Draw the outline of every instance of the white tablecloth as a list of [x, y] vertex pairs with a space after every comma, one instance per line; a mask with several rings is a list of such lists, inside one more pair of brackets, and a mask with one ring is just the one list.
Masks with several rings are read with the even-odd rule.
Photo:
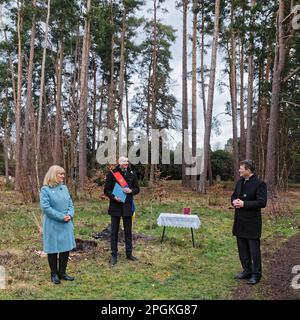
[[189, 228], [193, 228], [198, 229], [202, 223], [197, 215], [190, 215], [171, 213], [160, 213], [160, 214], [157, 220], [157, 224], [160, 226], [178, 227]]

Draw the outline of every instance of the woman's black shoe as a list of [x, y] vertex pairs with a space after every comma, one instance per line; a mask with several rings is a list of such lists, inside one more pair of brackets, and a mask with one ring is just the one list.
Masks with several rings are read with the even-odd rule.
[[60, 284], [60, 280], [57, 274], [53, 274], [55, 275], [51, 275], [51, 282], [53, 282], [55, 284]]
[[75, 278], [66, 274], [60, 274], [59, 277], [61, 279], [69, 281], [73, 281]]
[[111, 263], [111, 265], [116, 265], [117, 263], [117, 256], [112, 256], [110, 261]]

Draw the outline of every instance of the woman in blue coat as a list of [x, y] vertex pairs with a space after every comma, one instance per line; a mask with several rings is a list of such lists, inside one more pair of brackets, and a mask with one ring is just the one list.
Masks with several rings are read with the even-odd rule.
[[[44, 179], [44, 185], [41, 190], [40, 197], [40, 205], [44, 215], [43, 224], [43, 249], [48, 255], [48, 260], [51, 271], [51, 281], [56, 284], [59, 284], [61, 279], [72, 281], [75, 278], [66, 274], [66, 269], [69, 256], [69, 251], [76, 247], [74, 235], [74, 228], [73, 224], [74, 210], [73, 202], [70, 195], [67, 187], [63, 183], [65, 175], [65, 170], [56, 165], [50, 167]], [[58, 267], [57, 265], [58, 259], [59, 260]]]

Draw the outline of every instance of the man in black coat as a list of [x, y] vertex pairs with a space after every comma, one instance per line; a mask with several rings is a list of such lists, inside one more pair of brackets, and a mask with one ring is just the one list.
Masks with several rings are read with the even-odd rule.
[[264, 181], [259, 180], [255, 172], [255, 167], [253, 161], [249, 160], [245, 160], [240, 163], [240, 167], [239, 171], [241, 179], [237, 183], [234, 192], [231, 197], [231, 203], [235, 208], [235, 212], [233, 228], [233, 235], [237, 237], [237, 243], [240, 261], [244, 271], [235, 276], [235, 279], [248, 279], [247, 284], [255, 284], [260, 281], [262, 274], [262, 269], [260, 245], [260, 241], [262, 226], [261, 208], [266, 207], [267, 201], [267, 187]]
[[132, 204], [133, 200], [133, 195], [139, 194], [139, 187], [136, 175], [129, 167], [128, 158], [121, 156], [119, 159], [119, 163], [113, 171], [115, 173], [120, 173], [126, 181], [128, 185], [123, 190], [127, 195], [124, 203], [117, 197], [112, 193], [117, 180], [112, 172], [107, 173], [104, 189], [104, 193], [110, 200], [108, 212], [111, 216], [111, 256], [112, 254], [111, 262], [113, 266], [117, 263], [118, 241], [118, 235], [121, 216], [123, 221], [125, 240], [126, 255], [127, 259], [134, 261], [139, 260], [132, 255], [132, 224], [133, 208]]

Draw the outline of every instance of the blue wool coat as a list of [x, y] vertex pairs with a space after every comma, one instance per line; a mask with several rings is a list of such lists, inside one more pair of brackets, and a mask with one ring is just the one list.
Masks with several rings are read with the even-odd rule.
[[[69, 251], [76, 247], [74, 235], [74, 228], [73, 224], [74, 210], [73, 202], [70, 195], [67, 186], [60, 184], [52, 187], [48, 186], [42, 186], [40, 197], [40, 205], [44, 215], [43, 220], [43, 251], [47, 253], [56, 253]], [[71, 220], [67, 222], [64, 221], [64, 216], [68, 214], [71, 216]]]

